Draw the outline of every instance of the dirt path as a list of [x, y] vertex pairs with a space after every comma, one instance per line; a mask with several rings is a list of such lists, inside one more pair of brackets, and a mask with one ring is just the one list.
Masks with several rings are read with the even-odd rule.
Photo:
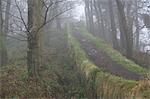
[[88, 55], [90, 60], [92, 60], [95, 65], [101, 67], [99, 68], [103, 68], [104, 70], [117, 76], [120, 76], [127, 79], [139, 80], [142, 77], [138, 74], [128, 70], [119, 64], [114, 61], [105, 53], [99, 49], [96, 48], [95, 45], [86, 38], [85, 38], [79, 33], [74, 33], [74, 36], [78, 39], [82, 46], [82, 47]]

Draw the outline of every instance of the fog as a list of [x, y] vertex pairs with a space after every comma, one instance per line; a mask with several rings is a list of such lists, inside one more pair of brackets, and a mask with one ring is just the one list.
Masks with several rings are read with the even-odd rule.
[[150, 95], [149, 91], [150, 87], [149, 81], [150, 75], [149, 68], [150, 70], [150, 0], [0, 0], [0, 99], [11, 99], [15, 98], [20, 99], [84, 99], [119, 99], [135, 98], [144, 99], [150, 99]]

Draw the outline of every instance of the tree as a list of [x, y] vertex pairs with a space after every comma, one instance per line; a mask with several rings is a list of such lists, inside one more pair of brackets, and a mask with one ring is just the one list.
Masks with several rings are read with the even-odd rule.
[[99, 35], [100, 37], [104, 37], [105, 39], [105, 32], [104, 25], [104, 21], [102, 13], [102, 9], [99, 1], [95, 0], [94, 0], [94, 4], [93, 5], [95, 9], [96, 19], [97, 19], [98, 29]]
[[86, 19], [87, 25], [89, 32], [94, 34], [94, 26], [93, 13], [93, 4], [92, 0], [85, 0], [85, 9]]
[[109, 11], [111, 23], [111, 29], [112, 37], [113, 47], [114, 49], [118, 49], [119, 45], [118, 46], [117, 36], [117, 32], [115, 22], [114, 13], [113, 9], [112, 0], [110, 0], [108, 1], [109, 7]]
[[7, 63], [6, 50], [6, 44], [5, 40], [6, 36], [3, 30], [3, 24], [2, 11], [2, 1], [0, 1], [0, 64], [1, 66], [5, 66]]
[[2, 66], [3, 65], [2, 60], [3, 56], [2, 58], [2, 50], [3, 46], [1, 45], [3, 45], [2, 38], [2, 4], [1, 0], [0, 1], [0, 65]]
[[[11, 4], [11, 0], [7, 0], [6, 3], [7, 3], [6, 6], [5, 16], [4, 25], [4, 33], [3, 31], [4, 35], [3, 34], [4, 43], [8, 42], [7, 41], [7, 37], [9, 29], [9, 18], [10, 20], [9, 16]], [[5, 66], [7, 64], [8, 58], [7, 52], [7, 48], [5, 48], [3, 52], [3, 59]], [[6, 45], [6, 44], [5, 43], [5, 45]]]
[[116, 0], [117, 5], [118, 9], [118, 15], [119, 23], [121, 24], [119, 24], [121, 28], [120, 29], [122, 37], [120, 37], [124, 40], [122, 40], [122, 44], [125, 45], [126, 54], [127, 58], [131, 59], [132, 58], [133, 50], [133, 38], [132, 27], [132, 23], [134, 22], [129, 22], [133, 20], [128, 20], [129, 24], [127, 23], [127, 19], [125, 13], [123, 4], [120, 0]]
[[136, 44], [135, 42], [136, 46], [136, 49], [139, 50], [139, 38], [140, 34], [139, 31], [140, 33], [139, 28], [139, 24], [138, 17], [139, 19], [138, 15], [139, 17], [138, 12], [138, 0], [135, 0], [135, 4], [136, 10], [135, 9], [136, 13], [136, 18], [135, 22], [136, 28]]
[[97, 1], [98, 6], [98, 10], [100, 14], [101, 25], [102, 31], [101, 29], [102, 33], [102, 39], [103, 37], [105, 41], [106, 39], [106, 37], [105, 32], [106, 34], [105, 30], [104, 17], [102, 11], [101, 2], [99, 1]]
[[42, 24], [42, 4], [41, 0], [28, 0], [28, 32], [29, 32], [27, 36], [28, 36], [27, 42], [28, 44], [27, 61], [29, 75], [32, 77], [37, 78], [39, 73], [38, 73], [40, 65], [41, 65], [41, 56], [40, 52], [41, 48], [41, 32], [40, 28]]
[[[57, 32], [60, 32], [61, 30], [61, 25], [60, 16], [56, 17], [55, 21], [56, 19]], [[55, 11], [56, 15], [59, 13], [60, 9], [59, 8], [59, 4], [57, 2], [55, 5]], [[55, 1], [58, 2], [58, 0]]]
[[71, 7], [67, 8], [60, 12], [55, 15], [51, 15], [53, 16], [49, 18], [51, 19], [48, 19], [48, 15], [50, 12], [51, 7], [54, 12], [53, 4], [54, 5], [61, 2], [66, 1], [64, 0], [60, 1], [56, 1], [56, 2], [49, 0], [51, 1], [47, 2], [43, 0], [28, 0], [27, 5], [28, 3], [28, 24], [26, 24], [26, 22], [23, 17], [22, 12], [16, 0], [15, 1], [16, 5], [20, 15], [20, 18], [22, 22], [23, 23], [26, 30], [27, 40], [27, 62], [29, 77], [35, 78], [37, 79], [39, 75], [39, 69], [42, 65], [42, 46], [43, 40], [42, 42], [43, 33], [43, 29], [47, 24], [53, 22], [51, 21], [56, 20], [54, 19], [67, 11], [71, 10], [74, 7]]

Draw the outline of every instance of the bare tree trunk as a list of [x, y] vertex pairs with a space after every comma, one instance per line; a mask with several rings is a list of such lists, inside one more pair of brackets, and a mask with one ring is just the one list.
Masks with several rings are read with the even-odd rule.
[[93, 2], [94, 1], [90, 0], [90, 24], [91, 30], [90, 28], [91, 32], [91, 34], [92, 32], [94, 36], [95, 34], [94, 27], [94, 23], [93, 14], [94, 16], [93, 7]]
[[39, 73], [39, 68], [41, 64], [41, 52], [40, 54], [41, 50], [41, 31], [38, 31], [39, 27], [41, 26], [41, 22], [42, 8], [42, 2], [39, 0], [28, 0], [28, 29], [29, 27], [30, 34], [28, 34], [28, 45], [27, 60], [28, 68], [29, 76], [35, 78], [37, 78]]
[[2, 13], [2, 3], [0, 0], [0, 64], [1, 66], [5, 66], [7, 64], [6, 55], [6, 48], [5, 37], [5, 33], [3, 31], [3, 26]]
[[[55, 21], [56, 19], [57, 32], [60, 32], [61, 30], [61, 25], [60, 16], [56, 17]], [[55, 8], [56, 10], [55, 11], [56, 15], [59, 14], [59, 8], [58, 10], [59, 6], [58, 3], [56, 3]], [[58, 0], [55, 1], [58, 2]]]
[[2, 7], [1, 0], [0, 1], [0, 66], [4, 65], [2, 63], [2, 57], [3, 59], [2, 54], [2, 50], [3, 46], [1, 45], [3, 45], [2, 38], [2, 33], [3, 35], [2, 30]]
[[127, 58], [131, 59], [132, 57], [132, 50], [133, 52], [132, 45], [132, 36], [131, 38], [132, 34], [132, 30], [127, 27], [129, 27], [127, 23], [126, 16], [125, 17], [124, 7], [121, 1], [120, 0], [116, 0], [117, 6], [118, 7], [119, 19], [120, 26], [122, 30], [123, 34], [125, 37], [126, 49], [125, 47], [126, 53]]
[[[120, 43], [123, 53], [126, 48], [126, 41], [124, 28], [122, 24], [123, 24], [122, 19], [122, 15], [121, 17], [120, 13], [118, 9], [118, 19], [120, 32], [120, 42], [122, 43]], [[119, 10], [119, 7], [118, 8]], [[123, 9], [123, 11], [124, 11], [124, 10]]]
[[[133, 53], [133, 26], [134, 16], [131, 11], [131, 6], [133, 2], [129, 2], [127, 8], [127, 28], [128, 32], [127, 30], [128, 35], [127, 33], [128, 38], [127, 36], [128, 39], [126, 39], [130, 42], [126, 45], [129, 46], [127, 48], [129, 52], [127, 53], [130, 54], [126, 56], [129, 58], [132, 59]], [[129, 56], [130, 57], [128, 57], [128, 56]]]
[[90, 31], [90, 17], [89, 12], [90, 14], [89, 5], [89, 1], [87, 0], [85, 0], [85, 10], [86, 20], [88, 31]]
[[107, 1], [109, 2], [109, 11], [111, 23], [111, 29], [112, 37], [113, 47], [114, 49], [118, 49], [119, 45], [118, 47], [117, 34], [117, 33], [115, 21], [113, 8], [112, 4], [112, 0]]
[[94, 5], [96, 16], [97, 21], [98, 25], [98, 33], [99, 31], [98, 36], [102, 37], [100, 36], [102, 36], [100, 26], [101, 28], [100, 21], [100, 15], [98, 9], [98, 5], [96, 0], [94, 0]]
[[135, 3], [136, 7], [136, 23], [135, 21], [136, 25], [136, 40], [135, 45], [136, 43], [136, 49], [139, 50], [140, 49], [139, 46], [139, 27], [138, 14], [138, 1], [136, 0], [135, 1], [136, 5]]
[[85, 0], [85, 12], [86, 14], [87, 24], [89, 32], [92, 32], [90, 33], [94, 34], [94, 28], [93, 15], [93, 5], [92, 0]]
[[[87, 28], [89, 32], [90, 30], [89, 27], [90, 29], [89, 22], [88, 9], [86, 5], [85, 7], [85, 11], [86, 21]], [[85, 4], [86, 4], [86, 3], [85, 2]]]
[[[9, 26], [9, 15], [11, 4], [11, 0], [7, 0], [6, 10], [5, 15], [4, 28], [3, 36], [4, 42], [3, 40], [4, 44], [5, 46], [7, 41], [7, 37]], [[6, 46], [3, 50], [3, 54], [2, 52], [3, 56], [3, 64], [6, 65], [8, 61], [7, 49]]]
[[98, 3], [98, 8], [99, 10], [101, 23], [102, 33], [103, 38], [106, 39], [105, 30], [104, 20], [103, 17], [104, 19], [102, 12], [102, 8], [99, 0]]

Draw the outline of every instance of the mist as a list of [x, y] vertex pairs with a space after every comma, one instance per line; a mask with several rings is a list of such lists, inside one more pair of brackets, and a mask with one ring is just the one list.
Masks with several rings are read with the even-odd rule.
[[0, 0], [0, 98], [3, 99], [23, 98], [28, 99], [119, 99], [135, 98], [142, 99], [150, 99], [150, 31], [150, 0]]

